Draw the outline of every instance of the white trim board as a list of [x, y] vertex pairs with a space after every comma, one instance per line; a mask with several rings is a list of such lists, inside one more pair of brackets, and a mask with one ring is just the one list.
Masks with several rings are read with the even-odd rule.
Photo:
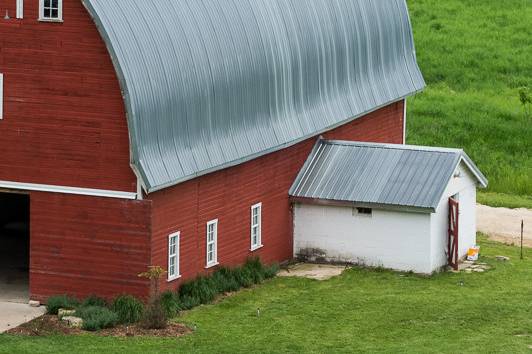
[[0, 181], [0, 188], [7, 189], [34, 191], [57, 193], [66, 194], [100, 197], [124, 199], [132, 200], [137, 199], [137, 194], [132, 192], [128, 192], [108, 190], [96, 189], [73, 187], [50, 185], [26, 183], [5, 181]]

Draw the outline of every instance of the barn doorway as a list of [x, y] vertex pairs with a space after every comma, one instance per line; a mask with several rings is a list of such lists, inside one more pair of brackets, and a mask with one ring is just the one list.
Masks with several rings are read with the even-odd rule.
[[29, 299], [29, 270], [30, 248], [30, 198], [28, 194], [6, 193], [0, 192], [0, 301], [19, 302], [27, 302]]

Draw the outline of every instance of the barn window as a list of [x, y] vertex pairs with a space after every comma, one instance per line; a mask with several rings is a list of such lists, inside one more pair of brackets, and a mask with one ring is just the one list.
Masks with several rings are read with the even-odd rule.
[[63, 0], [40, 0], [39, 13], [39, 20], [44, 21], [62, 21], [62, 10]]
[[18, 19], [22, 19], [23, 17], [23, 9], [24, 7], [23, 0], [16, 0], [16, 18]]
[[358, 214], [365, 215], [372, 215], [372, 209], [370, 208], [357, 208], [357, 210]]
[[169, 235], [168, 242], [168, 280], [170, 281], [176, 279], [180, 277], [179, 261], [180, 247], [180, 232]]
[[261, 214], [262, 204], [258, 203], [251, 207], [251, 249], [252, 251], [262, 247], [261, 238]]
[[206, 268], [214, 266], [218, 264], [217, 259], [217, 240], [218, 224], [218, 220], [216, 219], [207, 223], [206, 246]]

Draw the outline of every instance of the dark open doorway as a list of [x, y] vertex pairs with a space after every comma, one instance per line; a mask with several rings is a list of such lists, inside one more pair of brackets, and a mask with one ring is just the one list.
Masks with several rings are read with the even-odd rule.
[[29, 276], [30, 212], [30, 200], [29, 195], [13, 193], [0, 193], [0, 301], [25, 302], [29, 300]]

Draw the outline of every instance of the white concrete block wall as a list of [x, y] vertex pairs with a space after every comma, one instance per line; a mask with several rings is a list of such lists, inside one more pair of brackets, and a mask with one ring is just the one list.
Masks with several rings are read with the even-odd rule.
[[459, 257], [464, 257], [467, 253], [468, 248], [476, 243], [476, 180], [465, 165], [462, 162], [459, 166], [460, 173], [460, 177], [452, 177], [437, 208], [436, 213], [431, 215], [431, 240], [432, 268], [437, 269], [447, 264], [447, 254], [446, 256], [448, 237], [448, 198], [457, 194], [459, 199]]
[[431, 221], [430, 214], [396, 211], [391, 211], [374, 209], [371, 216], [359, 214], [356, 208], [307, 204], [296, 204], [294, 210], [294, 250], [295, 256], [303, 250], [311, 248], [322, 249], [325, 253], [328, 261], [347, 261], [365, 264], [371, 266], [381, 266], [392, 269], [422, 273], [428, 273], [432, 271], [430, 244]]

